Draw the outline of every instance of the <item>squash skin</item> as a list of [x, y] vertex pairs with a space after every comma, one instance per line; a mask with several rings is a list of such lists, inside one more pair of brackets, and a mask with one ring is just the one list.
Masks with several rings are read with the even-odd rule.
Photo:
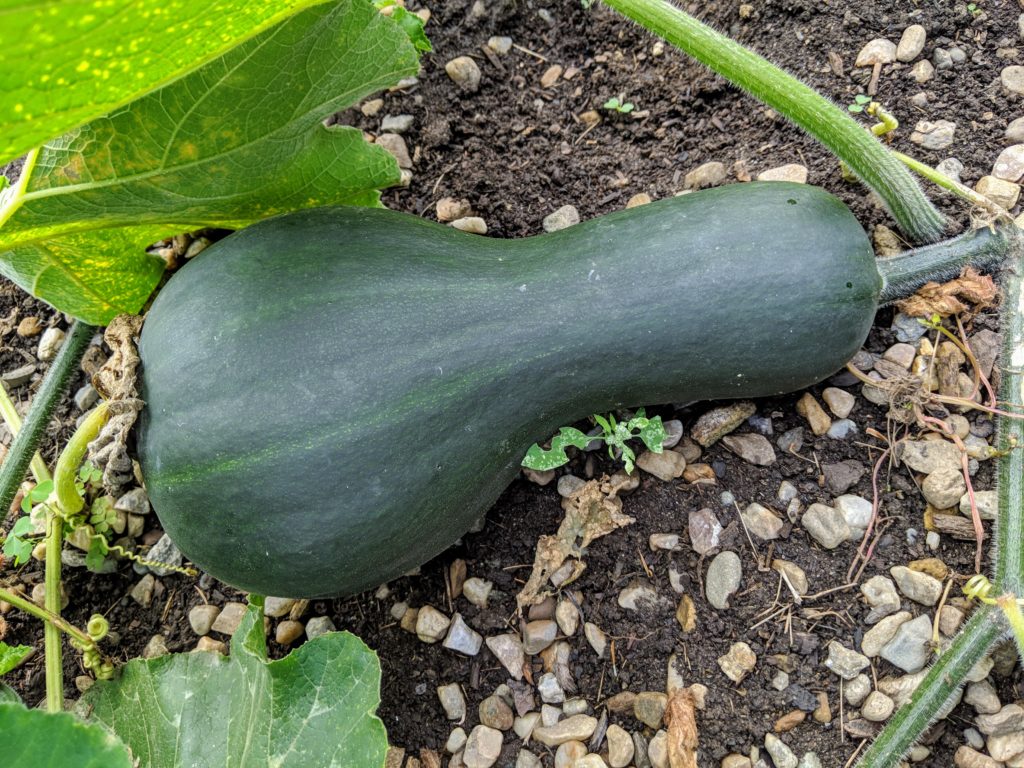
[[844, 204], [822, 190], [804, 185], [772, 182], [725, 186], [601, 217], [559, 232], [513, 241], [482, 238], [404, 214], [378, 209], [313, 209], [262, 221], [210, 247], [171, 279], [153, 304], [140, 339], [144, 408], [137, 447], [150, 498], [163, 527], [188, 558], [224, 582], [264, 595], [311, 597], [356, 593], [405, 573], [447, 548], [489, 508], [516, 474], [529, 445], [592, 413], [645, 404], [777, 395], [811, 385], [835, 372], [861, 347], [873, 320], [881, 284], [868, 237]]

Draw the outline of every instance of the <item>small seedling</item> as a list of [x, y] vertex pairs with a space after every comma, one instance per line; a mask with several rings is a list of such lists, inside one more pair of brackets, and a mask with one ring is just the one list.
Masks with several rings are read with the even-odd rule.
[[854, 99], [853, 103], [847, 106], [847, 110], [852, 113], [861, 113], [865, 111], [867, 105], [871, 103], [871, 98], [863, 94], [858, 94]]
[[536, 444], [531, 446], [521, 466], [539, 471], [549, 470], [566, 464], [569, 460], [565, 450], [571, 445], [583, 451], [592, 441], [603, 441], [607, 445], [610, 457], [616, 459], [618, 451], [628, 474], [633, 472], [636, 456], [627, 442], [634, 438], [639, 438], [651, 452], [661, 453], [666, 434], [661, 417], [647, 418], [644, 409], [640, 408], [634, 417], [625, 422], [616, 420], [613, 414], [606, 416], [594, 415], [593, 420], [602, 428], [602, 433], [595, 436], [588, 435], [572, 427], [562, 427], [559, 432], [552, 440], [550, 449], [545, 450]]
[[614, 111], [623, 114], [627, 114], [633, 111], [635, 107], [634, 103], [624, 101], [624, 97], [612, 97], [603, 104], [603, 108], [610, 111]]
[[982, 11], [976, 3], [969, 3], [966, 7], [967, 11], [973, 16], [976, 16], [982, 13]]
[[581, 7], [586, 10], [589, 10], [594, 4], [595, 0], [580, 0]]

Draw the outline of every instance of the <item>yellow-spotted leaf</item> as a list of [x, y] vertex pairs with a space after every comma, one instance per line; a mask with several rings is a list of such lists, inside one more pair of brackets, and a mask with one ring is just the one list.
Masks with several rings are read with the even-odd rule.
[[298, 11], [325, 0], [103, 0], [0, 0], [0, 165], [58, 135], [98, 117], [184, 75]]
[[400, 173], [394, 158], [380, 147], [366, 143], [360, 130], [343, 126], [324, 127], [324, 118], [418, 70], [418, 53], [401, 27], [366, 0], [344, 0], [307, 9], [179, 80], [115, 112], [72, 131], [31, 154], [17, 185], [0, 194], [0, 272], [61, 310], [92, 323], [104, 323], [120, 312], [139, 310], [160, 278], [161, 263], [143, 252], [146, 243], [187, 230], [211, 226], [234, 228], [289, 210], [332, 204], [379, 205], [378, 189], [398, 183]]

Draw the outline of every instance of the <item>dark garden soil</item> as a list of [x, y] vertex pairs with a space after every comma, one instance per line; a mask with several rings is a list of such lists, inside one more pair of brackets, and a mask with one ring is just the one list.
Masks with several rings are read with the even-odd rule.
[[[731, 182], [789, 162], [807, 165], [810, 181], [843, 198], [869, 232], [877, 224], [895, 225], [860, 185], [843, 182], [835, 160], [783, 120], [670, 47], [654, 56], [655, 39], [603, 8], [583, 9], [578, 0], [544, 3], [526, 0], [450, 0], [434, 4], [428, 30], [434, 46], [416, 86], [386, 94], [380, 115], [370, 118], [353, 108], [337, 118], [376, 133], [382, 115], [411, 114], [415, 123], [404, 136], [413, 155], [412, 184], [384, 194], [387, 206], [433, 218], [439, 198], [465, 198], [496, 238], [537, 234], [543, 218], [565, 204], [576, 205], [583, 219], [620, 209], [638, 192], [659, 200], [682, 190], [685, 173], [710, 160], [732, 169]], [[624, 499], [623, 511], [637, 522], [591, 544], [578, 588], [584, 620], [598, 625], [614, 643], [614, 658], [598, 658], [579, 631], [571, 639], [570, 673], [593, 714], [618, 691], [665, 691], [667, 658], [676, 653], [685, 682], [708, 686], [706, 709], [699, 713], [700, 766], [717, 767], [724, 755], [760, 746], [778, 718], [796, 709], [814, 710], [818, 691], [830, 697], [831, 723], [808, 719], [782, 737], [798, 756], [814, 750], [827, 768], [843, 766], [862, 741], [840, 728], [839, 679], [822, 665], [832, 638], [858, 649], [867, 611], [857, 588], [835, 592], [761, 624], [771, 606], [792, 604], [776, 573], [757, 566], [779, 556], [803, 567], [813, 594], [842, 585], [856, 545], [824, 551], [798, 525], [787, 523], [780, 540], [749, 544], [734, 506], [722, 506], [722, 492], [730, 492], [741, 508], [754, 501], [780, 510], [776, 494], [782, 479], [795, 484], [805, 507], [838, 495], [824, 485], [822, 466], [850, 460], [866, 471], [848, 492], [872, 498], [870, 467], [881, 443], [866, 436], [869, 427], [886, 433], [885, 411], [859, 396], [852, 416], [859, 434], [840, 440], [804, 433], [803, 449], [764, 468], [749, 464], [716, 443], [700, 459], [714, 468], [716, 484], [666, 483], [642, 473], [642, 486]], [[896, 41], [905, 27], [918, 22], [929, 30], [924, 59], [938, 46], [962, 48], [967, 58], [921, 86], [908, 77], [909, 64], [889, 66], [881, 73], [877, 96], [902, 122], [892, 145], [931, 165], [953, 156], [965, 165], [961, 179], [970, 186], [990, 171], [1010, 121], [1024, 113], [998, 85], [1001, 68], [1020, 62], [1017, 2], [985, 0], [973, 15], [962, 3], [858, 0], [826, 3], [756, 0], [741, 20], [739, 2], [691, 4], [691, 11], [783, 66], [843, 106], [865, 91], [870, 69], [852, 69], [859, 48], [877, 36]], [[390, 584], [390, 595], [312, 602], [306, 617], [328, 615], [338, 628], [354, 631], [379, 653], [383, 672], [381, 715], [392, 743], [415, 755], [422, 747], [442, 751], [452, 727], [437, 698], [436, 686], [460, 682], [467, 698], [466, 732], [478, 722], [477, 705], [509, 677], [487, 649], [471, 659], [422, 642], [399, 627], [389, 610], [397, 600], [459, 613], [484, 637], [521, 628], [514, 599], [529, 573], [538, 537], [555, 531], [563, 515], [555, 483], [541, 487], [523, 478], [514, 482], [487, 516], [486, 526], [412, 575]], [[208, 578], [162, 577], [151, 606], [144, 609], [126, 595], [139, 577], [124, 564], [115, 575], [95, 577], [74, 569], [67, 574], [71, 618], [81, 625], [92, 611], [106, 612], [121, 640], [113, 649], [118, 661], [138, 656], [152, 635], [161, 633], [172, 651], [190, 651], [197, 639], [185, 616], [199, 602], [241, 599], [236, 592]], [[883, 477], [883, 507], [889, 526], [863, 578], [933, 555], [964, 577], [973, 573], [973, 544], [944, 538], [937, 553], [924, 545], [923, 500], [906, 468]], [[721, 546], [741, 554], [744, 581], [727, 610], [717, 612], [703, 597], [707, 564], [688, 546], [686, 515], [705, 506], [713, 509], [726, 528]], [[64, 320], [43, 305], [5, 288], [0, 294], [3, 371], [34, 361], [35, 344], [12, 331], [21, 318], [34, 314], [50, 325]], [[37, 644], [41, 652], [13, 676], [18, 688], [31, 704], [44, 696], [40, 626], [9, 612], [7, 641]], [[930, 755], [919, 765], [948, 766], [975, 714], [963, 704], [929, 734]], [[469, 575], [494, 582], [489, 608], [447, 597], [444, 573], [456, 558], [465, 559]], [[757, 402], [757, 415], [771, 421], [772, 439], [806, 422], [795, 413], [798, 394]], [[748, 643], [759, 659], [753, 673], [737, 686], [724, 677], [716, 661], [739, 639]], [[957, 123], [953, 145], [936, 153], [909, 141], [916, 121], [942, 119]], [[638, 577], [650, 580], [666, 603], [637, 613], [618, 607], [619, 590]], [[462, 54], [475, 58], [484, 74], [479, 92], [464, 93], [445, 75], [444, 62]], [[697, 607], [696, 630], [684, 634], [674, 615], [679, 597], [668, 581], [672, 567]], [[617, 468], [604, 454], [579, 455], [565, 471], [588, 478]], [[683, 421], [686, 432], [711, 405], [653, 405], [648, 412]], [[891, 309], [881, 310], [866, 349], [880, 353], [894, 343]], [[1024, 692], [1020, 669], [994, 680], [1003, 702], [1018, 700]], [[958, 230], [967, 226], [966, 209], [959, 201], [929, 189]], [[650, 551], [647, 538], [654, 533], [680, 533], [684, 542], [678, 552]], [[633, 115], [611, 115], [600, 106], [613, 95], [636, 104]], [[504, 56], [484, 51], [493, 35], [510, 36], [516, 45]], [[543, 89], [540, 78], [555, 63], [574, 73]], [[510, 732], [499, 766], [513, 766], [521, 743]], [[74, 697], [78, 660], [67, 654], [68, 695]], [[791, 686], [781, 693], [769, 684], [781, 668], [790, 673]], [[33, 564], [19, 575], [29, 586], [43, 579]], [[631, 714], [610, 715], [630, 731], [641, 727]], [[876, 658], [876, 677], [903, 673]], [[695, 323], [679, 333], [707, 333], [694, 306]], [[996, 327], [994, 314], [977, 317], [974, 328]], [[983, 465], [976, 485], [991, 488], [990, 468]], [[591, 127], [580, 115], [598, 109], [602, 122]], [[69, 403], [59, 414], [68, 422], [79, 414]], [[32, 384], [13, 390], [24, 400]], [[737, 318], [749, 314], [738, 300]]]

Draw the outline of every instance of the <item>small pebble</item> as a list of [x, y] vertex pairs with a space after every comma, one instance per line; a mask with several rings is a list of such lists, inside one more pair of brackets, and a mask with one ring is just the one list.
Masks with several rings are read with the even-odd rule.
[[576, 207], [572, 205], [565, 205], [555, 211], [544, 218], [542, 225], [543, 229], [547, 232], [555, 232], [575, 225], [580, 222], [580, 214]]
[[467, 216], [455, 220], [450, 223], [450, 226], [458, 230], [472, 234], [485, 235], [488, 230], [485, 220], [477, 216]]
[[54, 359], [66, 336], [65, 332], [59, 328], [53, 327], [49, 327], [42, 335], [40, 339], [37, 351], [37, 358], [41, 361], [50, 361]]
[[493, 588], [492, 582], [476, 577], [468, 577], [464, 583], [462, 594], [470, 603], [478, 607], [486, 608], [488, 598]]
[[447, 62], [445, 66], [445, 70], [451, 80], [463, 90], [469, 92], [474, 92], [478, 90], [481, 80], [481, 72], [475, 60], [467, 56], [459, 56]]
[[[202, 604], [193, 607], [188, 614], [188, 621], [193, 631], [200, 636], [205, 636], [212, 630], [215, 622], [221, 612], [221, 607], [209, 604]], [[227, 633], [232, 635], [234, 631]], [[216, 631], [223, 631], [219, 629]]]
[[513, 42], [511, 37], [503, 36], [494, 36], [488, 39], [487, 45], [490, 50], [496, 54], [501, 55], [507, 54], [512, 48]]
[[454, 613], [450, 623], [443, 644], [444, 648], [469, 656], [475, 656], [479, 653], [483, 640], [482, 636], [467, 625], [460, 613]]
[[808, 168], [802, 164], [792, 163], [763, 171], [757, 175], [757, 181], [784, 181], [803, 184], [807, 182], [808, 174]]
[[851, 680], [870, 665], [870, 660], [864, 655], [852, 650], [848, 649], [835, 639], [828, 644], [828, 657], [824, 663], [826, 667], [845, 680]]
[[710, 564], [705, 580], [705, 592], [709, 603], [717, 610], [725, 610], [728, 606], [729, 598], [738, 590], [742, 576], [742, 565], [740, 559], [736, 553], [727, 550], [717, 554]]
[[921, 54], [924, 48], [927, 37], [926, 31], [924, 27], [915, 23], [905, 29], [897, 46], [895, 55], [897, 60], [903, 62], [911, 62]]
[[143, 650], [141, 655], [145, 659], [153, 659], [170, 653], [166, 643], [166, 638], [161, 634], [157, 634], [152, 636]]
[[500, 756], [503, 739], [502, 732], [482, 724], [473, 728], [468, 738], [463, 751], [462, 761], [465, 768], [491, 768]]
[[750, 646], [743, 642], [737, 642], [732, 645], [726, 654], [718, 658], [718, 664], [724, 674], [735, 683], [740, 683], [755, 666], [757, 659]]
[[305, 628], [307, 640], [313, 640], [327, 633], [336, 631], [336, 627], [330, 617], [324, 616], [309, 619]]
[[455, 683], [437, 686], [437, 695], [448, 719], [454, 721], [462, 721], [466, 713], [466, 702], [460, 686]]
[[889, 569], [900, 591], [908, 598], [925, 606], [934, 606], [938, 601], [942, 592], [942, 582], [927, 574], [912, 570], [904, 566], [895, 566]]
[[416, 635], [422, 642], [430, 644], [439, 642], [446, 636], [451, 620], [441, 612], [428, 604], [419, 609], [416, 624]]

